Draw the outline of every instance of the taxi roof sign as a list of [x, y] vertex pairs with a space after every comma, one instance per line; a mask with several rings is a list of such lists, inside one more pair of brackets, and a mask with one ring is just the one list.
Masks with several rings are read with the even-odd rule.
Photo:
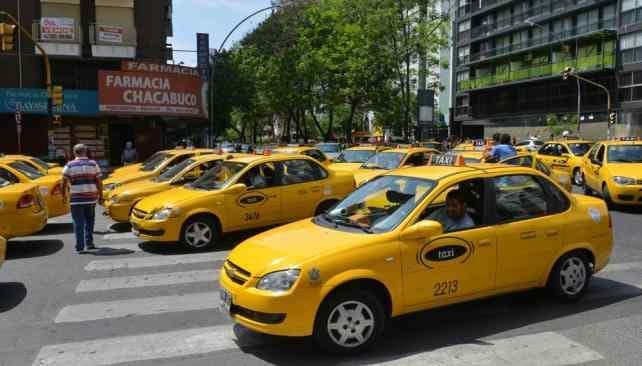
[[465, 161], [463, 155], [451, 154], [430, 154], [426, 165], [431, 166], [465, 166]]

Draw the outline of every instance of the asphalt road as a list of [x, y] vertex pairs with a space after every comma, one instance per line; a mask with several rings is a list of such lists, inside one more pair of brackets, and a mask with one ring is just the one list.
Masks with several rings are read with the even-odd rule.
[[531, 291], [406, 316], [391, 322], [380, 345], [370, 353], [350, 358], [331, 357], [319, 352], [309, 339], [289, 339], [259, 335], [234, 325], [216, 309], [218, 271], [228, 250], [252, 233], [228, 237], [224, 245], [215, 251], [189, 254], [172, 245], [142, 243], [127, 232], [127, 225], [115, 225], [100, 216], [96, 226], [96, 244], [103, 249], [92, 255], [74, 255], [71, 220], [67, 217], [52, 220], [43, 233], [31, 237], [12, 240], [9, 244], [7, 261], [0, 271], [0, 366], [42, 365], [252, 365], [275, 364], [310, 365], [347, 364], [425, 365], [642, 365], [642, 210], [613, 211], [616, 245], [609, 269], [594, 278], [587, 296], [579, 304], [561, 305], [541, 291]]

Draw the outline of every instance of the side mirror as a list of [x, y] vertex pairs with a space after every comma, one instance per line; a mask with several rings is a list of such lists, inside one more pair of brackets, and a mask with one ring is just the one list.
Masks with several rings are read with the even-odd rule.
[[233, 195], [237, 195], [245, 192], [249, 188], [243, 183], [237, 183], [227, 189], [227, 193]]
[[406, 241], [421, 239], [426, 239], [433, 236], [443, 234], [443, 226], [439, 222], [432, 220], [422, 220], [409, 227], [405, 228], [401, 234], [399, 239]]

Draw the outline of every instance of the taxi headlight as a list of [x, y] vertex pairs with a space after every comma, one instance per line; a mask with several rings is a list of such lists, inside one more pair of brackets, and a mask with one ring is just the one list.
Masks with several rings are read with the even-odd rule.
[[115, 183], [111, 183], [104, 185], [104, 190], [109, 191], [113, 190], [119, 186], [119, 184]]
[[636, 180], [632, 178], [620, 176], [615, 176], [614, 175], [613, 180], [616, 184], [623, 185], [632, 185], [636, 183]]
[[162, 208], [154, 213], [152, 217], [152, 220], [165, 220], [169, 218], [174, 218], [179, 216], [180, 214], [180, 209], [176, 208]]
[[270, 273], [262, 277], [257, 283], [256, 288], [262, 290], [278, 292], [282, 291], [286, 291], [290, 289], [299, 277], [300, 271], [299, 269], [289, 269]]

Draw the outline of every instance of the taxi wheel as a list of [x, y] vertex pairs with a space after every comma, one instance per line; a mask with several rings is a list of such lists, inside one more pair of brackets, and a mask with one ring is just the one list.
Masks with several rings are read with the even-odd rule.
[[187, 248], [192, 250], [199, 249], [203, 249], [212, 246], [218, 237], [218, 229], [215, 220], [205, 216], [198, 216], [189, 219], [183, 226], [181, 237], [181, 243]]
[[315, 322], [314, 337], [319, 346], [330, 353], [341, 354], [358, 353], [372, 346], [383, 333], [386, 318], [384, 308], [381, 302], [374, 294], [367, 291], [352, 288], [350, 291], [342, 290], [332, 294], [325, 300], [319, 309]]
[[592, 189], [587, 185], [586, 180], [584, 176], [582, 176], [582, 182], [583, 191], [585, 195], [592, 195], [593, 193]]
[[565, 302], [577, 302], [584, 294], [588, 287], [592, 273], [592, 266], [586, 256], [580, 252], [571, 252], [560, 258], [555, 265], [549, 279], [548, 286], [559, 299]]
[[575, 185], [579, 186], [583, 186], [583, 176], [580, 168], [575, 168], [573, 172], [573, 177]]
[[602, 188], [602, 197], [608, 206], [611, 207], [613, 204], [610, 193], [606, 184], [607, 183], [603, 183]]

